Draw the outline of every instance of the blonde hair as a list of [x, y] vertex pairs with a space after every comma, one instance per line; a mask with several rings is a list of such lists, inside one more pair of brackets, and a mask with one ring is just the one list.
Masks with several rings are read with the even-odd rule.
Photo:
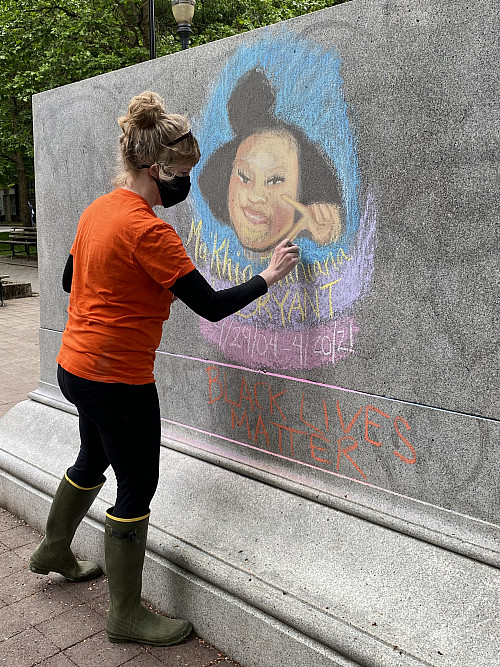
[[160, 166], [159, 177], [163, 180], [170, 180], [172, 176], [167, 169], [177, 163], [187, 161], [194, 165], [200, 160], [200, 153], [197, 140], [190, 133], [186, 138], [172, 146], [167, 145], [190, 131], [188, 120], [181, 114], [166, 114], [164, 100], [157, 94], [149, 91], [145, 91], [130, 100], [127, 114], [117, 120], [122, 132], [120, 138], [121, 160], [120, 171], [115, 179], [115, 186], [124, 185], [128, 177], [136, 173], [139, 165], [156, 163]]

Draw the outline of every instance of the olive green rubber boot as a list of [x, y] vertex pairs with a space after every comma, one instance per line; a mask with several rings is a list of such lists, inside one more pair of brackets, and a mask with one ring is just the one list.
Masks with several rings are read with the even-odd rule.
[[102, 575], [102, 570], [97, 564], [90, 561], [77, 561], [69, 548], [77, 528], [98, 494], [105, 480], [96, 487], [88, 488], [82, 488], [73, 483], [66, 473], [57, 490], [49, 512], [46, 527], [45, 537], [30, 558], [30, 570], [39, 574], [47, 574], [51, 572], [58, 572], [72, 582], [86, 581]]
[[127, 520], [115, 518], [110, 514], [112, 507], [106, 514], [105, 539], [105, 557], [110, 596], [110, 608], [107, 616], [106, 629], [108, 638], [112, 643], [135, 642], [160, 646], [168, 646], [181, 642], [191, 634], [192, 627], [189, 622], [178, 619], [170, 619], [155, 613], [141, 604], [142, 576], [149, 519], [149, 514], [137, 519]]

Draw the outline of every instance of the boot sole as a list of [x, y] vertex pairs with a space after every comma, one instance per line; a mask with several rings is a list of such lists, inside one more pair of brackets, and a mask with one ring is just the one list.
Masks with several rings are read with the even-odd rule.
[[172, 646], [180, 643], [186, 639], [190, 636], [192, 632], [192, 628], [188, 629], [190, 630], [178, 638], [169, 642], [160, 640], [156, 641], [149, 640], [143, 637], [128, 637], [117, 635], [113, 635], [107, 632], [108, 640], [112, 643], [135, 643], [158, 646]]
[[71, 578], [65, 575], [64, 572], [59, 572], [61, 571], [47, 569], [30, 563], [29, 567], [32, 572], [43, 575], [47, 575], [51, 572], [54, 572], [63, 576], [69, 581], [73, 583], [82, 582], [92, 580], [100, 577], [103, 573], [101, 569], [97, 571], [88, 574], [87, 576], [79, 578]]
[[48, 575], [50, 571], [43, 568], [38, 567], [30, 563], [30, 570], [35, 573], [44, 575]]

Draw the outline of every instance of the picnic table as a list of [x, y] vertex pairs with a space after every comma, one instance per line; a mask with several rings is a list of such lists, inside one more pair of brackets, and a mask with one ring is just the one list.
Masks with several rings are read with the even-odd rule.
[[[28, 258], [30, 258], [30, 251], [31, 247], [36, 247], [37, 243], [37, 231], [36, 227], [28, 226], [30, 227], [21, 226], [13, 227], [9, 235], [9, 239], [6, 243], [10, 245], [13, 259], [16, 253], [25, 252]], [[24, 246], [24, 250], [16, 250], [16, 246], [20, 245]]]

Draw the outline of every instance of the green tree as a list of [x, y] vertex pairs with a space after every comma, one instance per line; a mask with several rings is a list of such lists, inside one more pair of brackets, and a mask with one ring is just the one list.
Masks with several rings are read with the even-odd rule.
[[[27, 224], [29, 219], [27, 182], [33, 177], [33, 148], [31, 98], [33, 94], [143, 61], [149, 58], [149, 0], [57, 0], [0, 0], [0, 184], [18, 182], [20, 203], [20, 219]], [[197, 0], [191, 45], [198, 45], [267, 25], [349, 0]], [[173, 53], [181, 48], [169, 0], [156, 0], [157, 56]]]
[[10, 190], [14, 185], [16, 181], [16, 171], [14, 163], [12, 161], [0, 156], [0, 197], [3, 204], [3, 210], [5, 218], [5, 222], [10, 223], [11, 219]]
[[21, 221], [27, 225], [29, 219], [27, 182], [33, 175], [33, 149], [31, 99], [33, 94], [141, 61], [149, 56], [143, 44], [142, 26], [147, 25], [147, 16], [142, 15], [139, 2], [119, 0], [59, 0], [57, 5], [47, 0], [0, 0], [0, 159], [0, 181], [8, 178], [1, 167], [7, 163], [14, 165], [19, 191]]

